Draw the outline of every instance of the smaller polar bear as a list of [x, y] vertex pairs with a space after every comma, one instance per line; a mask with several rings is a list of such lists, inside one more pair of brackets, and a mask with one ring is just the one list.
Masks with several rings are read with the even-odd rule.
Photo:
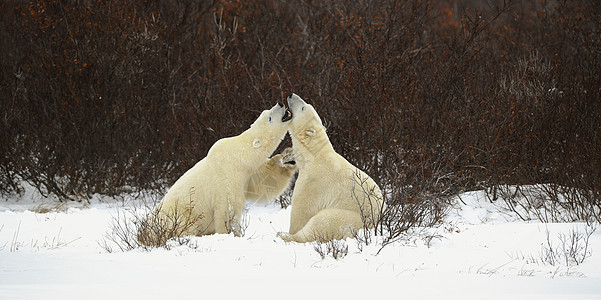
[[357, 230], [367, 227], [374, 227], [379, 220], [380, 214], [385, 207], [383, 200], [382, 192], [373, 179], [350, 163], [343, 157], [335, 152], [320, 118], [313, 107], [298, 96], [293, 94], [287, 99], [292, 115], [289, 132], [292, 138], [294, 155], [299, 169], [299, 173], [292, 196], [291, 205], [292, 206], [289, 233], [279, 233], [280, 237], [286, 241], [305, 242], [318, 241], [323, 242], [335, 239], [343, 239], [349, 237], [353, 237]]
[[205, 157], [178, 179], [165, 195], [161, 202], [139, 227], [138, 239], [143, 245], [156, 246], [163, 245], [169, 238], [191, 235], [199, 236], [216, 233], [224, 234], [232, 232], [237, 236], [241, 235], [242, 228], [240, 223], [244, 205], [246, 200], [265, 201], [271, 200], [284, 191], [289, 185], [296, 168], [291, 149], [286, 149], [281, 153], [269, 158], [286, 135], [290, 118], [289, 113], [281, 102], [270, 109], [263, 111], [251, 127], [239, 135], [219, 140], [212, 146]]

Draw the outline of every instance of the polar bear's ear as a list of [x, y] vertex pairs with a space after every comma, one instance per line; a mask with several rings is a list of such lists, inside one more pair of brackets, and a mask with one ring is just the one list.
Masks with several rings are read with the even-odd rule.
[[255, 139], [253, 142], [252, 146], [255, 148], [259, 148], [261, 145], [261, 141], [259, 139]]
[[309, 136], [314, 136], [315, 134], [315, 129], [313, 128], [310, 128], [306, 129], [306, 134]]

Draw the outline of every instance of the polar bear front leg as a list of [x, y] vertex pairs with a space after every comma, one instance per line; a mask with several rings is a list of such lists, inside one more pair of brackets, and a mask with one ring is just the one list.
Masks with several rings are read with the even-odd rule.
[[313, 216], [310, 213], [309, 209], [302, 207], [301, 203], [294, 203], [294, 195], [293, 193], [293, 199], [291, 211], [289, 231], [290, 234], [293, 234], [301, 230]]
[[275, 155], [267, 161], [247, 179], [245, 192], [247, 200], [251, 200], [259, 202], [266, 202], [272, 200], [278, 196], [289, 187], [292, 177], [297, 169], [293, 154], [291, 148], [287, 148], [279, 154]]
[[241, 225], [241, 219], [245, 201], [244, 195], [241, 193], [228, 193], [228, 196], [220, 201], [215, 201], [217, 202], [215, 206], [214, 214], [215, 233], [220, 234], [225, 234], [234, 233], [235, 236], [241, 236], [243, 232]]

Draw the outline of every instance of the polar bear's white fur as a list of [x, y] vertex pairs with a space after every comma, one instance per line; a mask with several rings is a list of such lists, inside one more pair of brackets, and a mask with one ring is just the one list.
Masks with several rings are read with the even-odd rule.
[[291, 216], [289, 233], [280, 233], [279, 236], [285, 240], [298, 242], [323, 241], [352, 237], [356, 231], [365, 227], [373, 227], [378, 221], [381, 212], [384, 208], [382, 192], [373, 179], [350, 163], [343, 157], [335, 152], [320, 118], [313, 107], [293, 93], [288, 99], [289, 107], [292, 113], [289, 132], [293, 143], [293, 152], [299, 172], [291, 200]]
[[241, 219], [246, 199], [261, 201], [271, 200], [289, 187], [290, 179], [296, 170], [296, 166], [289, 148], [282, 153], [269, 158], [285, 136], [288, 128], [288, 123], [285, 119], [286, 109], [282, 103], [278, 103], [272, 109], [263, 111], [250, 128], [237, 136], [220, 139], [211, 147], [206, 156], [176, 181], [153, 212], [150, 213], [138, 234], [138, 239], [142, 244], [155, 246], [163, 244], [169, 237], [192, 235], [198, 236], [216, 233], [220, 234], [233, 232], [238, 237], [241, 233]]

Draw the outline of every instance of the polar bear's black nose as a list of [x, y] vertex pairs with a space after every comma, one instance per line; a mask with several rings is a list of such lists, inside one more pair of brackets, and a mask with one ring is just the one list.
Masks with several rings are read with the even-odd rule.
[[281, 102], [277, 102], [277, 103], [280, 107], [284, 107], [284, 104]]

